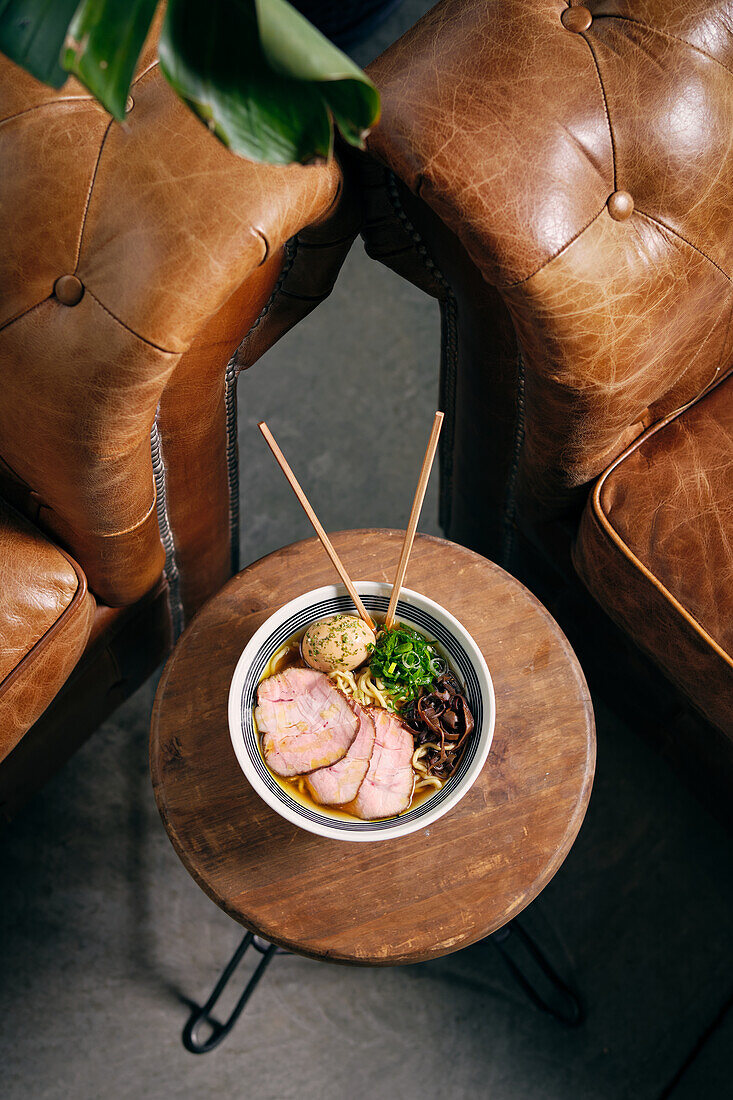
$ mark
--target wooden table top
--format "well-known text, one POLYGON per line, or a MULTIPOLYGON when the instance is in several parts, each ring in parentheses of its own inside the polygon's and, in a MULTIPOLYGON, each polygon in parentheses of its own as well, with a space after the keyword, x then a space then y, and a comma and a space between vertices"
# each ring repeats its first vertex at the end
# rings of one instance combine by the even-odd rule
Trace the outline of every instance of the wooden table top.
MULTIPOLYGON (((252 634, 272 612, 302 592, 333 582, 333 569, 315 538, 294 544, 257 561, 235 577, 195 616, 168 662, 159 685, 152 720, 150 752, 154 790, 163 821, 182 862, 203 890, 234 919, 276 944, 310 957, 367 965, 386 965, 417 962, 452 952, 485 937, 512 919, 540 892, 561 865, 579 830, 590 797, 596 755, 593 713, 585 680, 571 647, 549 613, 518 581, 479 555, 444 540, 417 535, 406 582, 452 612, 471 633, 484 654, 496 691, 496 728, 487 763, 470 792, 444 818, 404 838, 376 843, 352 843, 315 837, 282 819, 255 794, 240 770, 230 742, 227 715, 228 690, 237 659, 252 634)), ((333 541, 353 579, 393 580, 403 532, 360 529, 333 535, 333 541)))

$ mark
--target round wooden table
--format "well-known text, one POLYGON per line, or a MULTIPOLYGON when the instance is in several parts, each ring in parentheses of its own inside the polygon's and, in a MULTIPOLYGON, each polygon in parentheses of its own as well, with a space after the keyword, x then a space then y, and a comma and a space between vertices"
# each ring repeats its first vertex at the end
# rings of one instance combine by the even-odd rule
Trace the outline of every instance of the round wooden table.
MULTIPOLYGON (((333 581, 333 569, 316 539, 295 543, 256 562, 235 577, 195 616, 169 659, 158 688, 152 720, 150 755, 155 796, 169 837, 187 869, 212 900, 246 928, 287 949, 313 958, 365 965, 415 963, 458 950, 501 928, 533 900, 562 864, 582 823, 591 791, 595 757, 594 716, 585 680, 571 647, 549 613, 517 580, 479 555, 444 540, 417 535, 406 583, 446 607, 465 625, 483 651, 495 684, 497 712, 494 740, 483 773, 461 803, 439 821, 403 839, 359 844, 319 838, 287 823, 259 799, 242 774, 230 743, 227 718, 228 687, 237 661, 250 636, 273 611, 300 593, 333 581)), ((404 532, 385 530, 354 530, 332 536, 349 574, 355 579, 392 581, 404 532)))

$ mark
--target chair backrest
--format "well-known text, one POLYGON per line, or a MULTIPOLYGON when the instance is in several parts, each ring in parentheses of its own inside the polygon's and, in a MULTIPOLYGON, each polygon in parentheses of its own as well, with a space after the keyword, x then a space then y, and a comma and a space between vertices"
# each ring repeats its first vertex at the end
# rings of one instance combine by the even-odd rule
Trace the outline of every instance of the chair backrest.
POLYGON ((587 492, 587 484, 647 426, 695 398, 724 374, 731 362, 733 290, 733 4, 728 0, 587 0, 587 7, 569 8, 558 0, 506 0, 478 5, 471 0, 444 0, 369 68, 383 94, 384 116, 369 148, 441 217, 488 283, 497 289, 511 315, 524 368, 524 438, 518 478, 524 510, 547 517, 561 513, 587 492))
MULTIPOLYGON (((6 59, 0 58, 0 408, 0 491, 60 541, 83 566, 94 594, 111 605, 131 603, 155 584, 165 560, 158 526, 167 506, 156 487, 151 449, 158 464, 175 451, 170 434, 191 436, 187 461, 181 455, 174 493, 190 496, 186 522, 193 538, 212 541, 212 511, 221 512, 213 497, 228 499, 225 426, 224 375, 227 360, 267 300, 280 270, 285 241, 327 210, 338 193, 340 174, 336 165, 277 167, 242 161, 224 148, 175 96, 156 66, 154 33, 145 48, 132 88, 126 125, 116 124, 73 78, 59 92, 41 85, 6 59), (163 424, 156 435, 158 405, 168 418, 168 455, 163 424)), ((222 535, 228 542, 229 524, 224 514, 222 535)))

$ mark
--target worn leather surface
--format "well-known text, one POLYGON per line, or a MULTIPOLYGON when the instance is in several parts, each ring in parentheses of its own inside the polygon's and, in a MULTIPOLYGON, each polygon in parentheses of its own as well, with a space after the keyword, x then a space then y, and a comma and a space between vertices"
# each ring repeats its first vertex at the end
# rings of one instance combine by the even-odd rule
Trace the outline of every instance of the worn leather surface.
POLYGON ((180 581, 180 596, 187 619, 224 584, 235 566, 230 541, 230 513, 225 396, 225 366, 269 299, 283 264, 282 248, 269 257, 200 330, 188 351, 183 355, 161 397, 157 419, 166 474, 167 510, 175 540, 176 565, 180 581))
POLYGON ((192 447, 183 467, 171 474, 171 520, 193 606, 220 583, 230 535, 220 516, 228 507, 228 486, 222 471, 222 380, 227 360, 275 287, 286 240, 329 214, 340 190, 341 172, 337 165, 276 167, 246 162, 229 154, 176 97, 158 72, 153 34, 141 60, 132 91, 133 104, 124 126, 113 122, 73 79, 58 91, 42 87, 6 59, 0 58, 0 236, 0 461, 3 495, 21 506, 80 561, 94 593, 109 604, 131 604, 155 584, 163 566, 150 453, 150 433, 159 403, 170 464, 182 463, 181 424, 190 424, 192 447), (71 306, 53 293, 57 279, 71 273, 82 281, 83 297, 71 306), (221 544, 200 557, 206 514, 210 539, 221 544))
POLYGON ((350 173, 345 173, 333 204, 321 220, 305 227, 290 241, 275 291, 238 347, 235 359, 237 372, 248 368, 278 339, 315 308, 330 294, 340 270, 360 227, 362 211, 355 183, 350 173))
POLYGON ((89 636, 95 609, 94 599, 88 591, 85 578, 78 566, 16 512, 0 500, 0 761, 8 754, 49 703, 77 663, 89 636))
POLYGON ((162 578, 153 590, 134 604, 118 609, 99 604, 93 617, 91 633, 78 663, 43 713, 10 753, 0 763, 0 822, 11 820, 27 801, 65 762, 107 716, 141 685, 160 663, 171 646, 171 622, 166 581, 162 578))
MULTIPOLYGON (((700 0, 649 0, 639 5, 619 0, 588 0, 593 22, 580 34, 567 29, 561 19, 567 6, 557 0, 443 0, 369 68, 384 97, 382 121, 369 139, 369 150, 433 210, 461 243, 466 258, 500 294, 512 318, 525 368, 521 436, 514 490, 518 520, 530 524, 562 515, 583 501, 588 484, 645 428, 695 397, 724 372, 733 351, 731 273, 733 258, 733 143, 733 48, 731 3, 700 0), (631 196, 633 211, 614 198, 620 190, 631 196)), ((500 394, 492 395, 491 360, 486 358, 485 387, 504 416, 500 394)), ((456 450, 466 445, 457 432, 456 450)))
POLYGON ((601 605, 686 693, 705 715, 733 740, 733 376, 728 377, 692 407, 647 432, 603 475, 585 509, 574 554, 579 575, 601 605))

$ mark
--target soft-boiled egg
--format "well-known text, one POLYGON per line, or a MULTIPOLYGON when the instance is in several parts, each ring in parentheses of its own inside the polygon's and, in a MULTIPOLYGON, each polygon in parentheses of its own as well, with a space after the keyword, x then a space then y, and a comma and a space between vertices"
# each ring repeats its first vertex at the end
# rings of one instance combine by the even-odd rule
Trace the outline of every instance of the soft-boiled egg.
POLYGON ((307 629, 301 641, 301 651, 303 659, 310 667, 326 673, 339 670, 350 671, 358 667, 367 660, 375 639, 374 633, 364 621, 354 616, 343 614, 313 623, 307 629))

